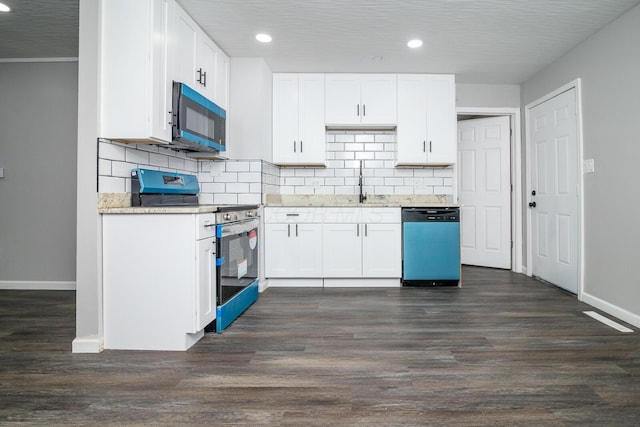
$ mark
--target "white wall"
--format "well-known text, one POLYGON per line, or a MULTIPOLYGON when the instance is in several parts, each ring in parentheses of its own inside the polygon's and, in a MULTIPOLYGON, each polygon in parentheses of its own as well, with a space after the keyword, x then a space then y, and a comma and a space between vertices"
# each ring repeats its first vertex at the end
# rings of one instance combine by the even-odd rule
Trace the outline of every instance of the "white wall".
POLYGON ((229 124, 230 128, 228 145, 229 145, 229 159, 262 159, 268 161, 272 161, 272 74, 263 58, 230 58, 230 91, 229 124))
POLYGON ((520 93, 521 89, 520 85, 472 84, 462 84, 458 83, 456 86, 456 107, 511 108, 520 108, 520 93))
POLYGON ((640 168, 636 162, 640 157, 640 141, 636 127, 640 111, 640 55, 637 47, 640 36, 640 5, 631 10, 523 84, 522 101, 525 105, 577 78, 582 78, 584 159, 595 158, 595 173, 584 175, 585 276, 584 300, 640 326, 640 288, 635 267, 638 261, 638 243, 640 239, 640 224, 635 217, 640 208, 640 168))
POLYGON ((76 151, 77 104, 77 62, 13 62, 0 64, 0 167, 4 168, 6 178, 0 178, 0 287, 75 289, 76 151))

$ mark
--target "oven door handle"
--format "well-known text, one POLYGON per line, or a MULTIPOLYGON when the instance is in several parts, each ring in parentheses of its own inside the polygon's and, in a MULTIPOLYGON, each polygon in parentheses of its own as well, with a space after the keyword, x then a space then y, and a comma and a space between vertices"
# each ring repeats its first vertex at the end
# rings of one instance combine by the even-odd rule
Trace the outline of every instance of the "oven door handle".
POLYGON ((248 232, 254 229, 258 229, 259 223, 259 218, 254 218, 249 220, 232 223, 224 224, 220 224, 218 230, 218 238, 223 237, 222 238, 243 233, 248 232))

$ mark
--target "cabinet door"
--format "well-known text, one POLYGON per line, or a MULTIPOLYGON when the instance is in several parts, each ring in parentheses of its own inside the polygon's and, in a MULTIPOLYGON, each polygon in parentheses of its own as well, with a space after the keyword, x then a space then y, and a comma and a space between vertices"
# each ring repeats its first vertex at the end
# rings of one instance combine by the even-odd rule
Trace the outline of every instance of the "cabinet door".
POLYGON ((353 74, 325 74, 325 81, 326 88, 325 99, 325 124, 331 125, 360 124, 360 116, 362 112, 360 104, 360 80, 359 75, 353 74))
POLYGON ((397 153, 397 165, 425 164, 427 160, 427 134, 426 130, 427 108, 426 91, 427 83, 427 75, 398 75, 398 82, 397 153))
POLYGON ((365 224, 365 228, 362 243, 362 261, 363 277, 390 278, 397 278, 401 277, 401 224, 365 224))
POLYGON ((151 78, 150 85, 151 91, 150 110, 150 137, 165 141, 170 141, 172 137, 171 132, 172 85, 172 64, 169 60, 169 54, 170 50, 169 37, 172 31, 172 21, 173 13, 172 8, 175 3, 168 0, 159 0, 151 3, 152 12, 152 23, 151 78))
POLYGON ((317 278, 322 277, 322 258, 323 254, 322 249, 322 224, 309 224, 301 223, 299 224, 291 224, 291 234, 295 236, 295 250, 293 260, 293 265, 295 272, 295 277, 310 278, 317 278))
POLYGON ((291 224, 265 224, 265 276, 268 278, 285 278, 296 277, 296 267, 294 258, 296 254, 295 240, 291 238, 291 224))
POLYGON ((298 78, 298 111, 299 163, 309 165, 325 165, 326 161, 326 147, 325 124, 324 113, 325 115, 325 86, 323 74, 300 74, 298 78))
POLYGON ((323 224, 323 275, 327 278, 341 278, 362 277, 362 258, 361 239, 362 225, 358 224, 352 224, 339 223, 335 224, 323 224))
POLYGON ((199 84, 196 80, 196 55, 198 26, 184 10, 180 6, 176 4, 175 35, 174 53, 175 63, 175 80, 186 84, 195 90, 199 90, 199 84))
POLYGON ((198 85, 195 89, 208 99, 212 101, 216 99, 217 79, 216 73, 217 67, 218 48, 212 40, 207 37, 205 33, 199 30, 197 35, 196 67, 195 72, 198 85))
POLYGON ((299 125, 298 120, 299 102, 298 78, 297 74, 274 74, 273 81, 273 162, 277 164, 296 164, 298 159, 299 144, 298 131, 299 125))
POLYGON ((228 110, 229 100, 229 93, 228 89, 229 85, 229 69, 230 65, 228 56, 219 50, 217 55, 216 76, 216 86, 214 102, 223 109, 228 110))
POLYGON ((428 75, 427 82, 427 117, 426 121, 427 125, 427 159, 429 164, 451 164, 455 163, 457 154, 457 136, 455 100, 455 83, 453 75, 428 75))
POLYGON ((394 125, 397 123, 397 79, 395 74, 370 74, 361 76, 361 124, 394 125))
POLYGON ((216 318, 216 270, 215 243, 214 239, 203 239, 196 242, 196 267, 197 271, 196 276, 196 326, 194 332, 200 331, 208 324, 216 318))

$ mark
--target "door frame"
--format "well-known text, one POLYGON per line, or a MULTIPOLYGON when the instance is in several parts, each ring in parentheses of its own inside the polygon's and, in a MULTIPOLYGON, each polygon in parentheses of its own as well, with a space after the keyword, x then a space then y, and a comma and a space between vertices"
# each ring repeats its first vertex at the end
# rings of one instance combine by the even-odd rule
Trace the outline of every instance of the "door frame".
MULTIPOLYGON (((522 183, 521 119, 521 108, 466 107, 458 107, 456 110, 457 115, 502 116, 509 116, 510 120, 511 133, 510 150, 510 175, 512 188, 511 197, 511 239, 512 243, 511 254, 511 271, 519 273, 525 272, 523 265, 523 243, 524 230, 523 226, 522 183)), ((458 192, 458 162, 456 162, 454 176, 454 197, 455 203, 459 203, 458 192)))
MULTIPOLYGON (((532 190, 531 175, 531 142, 529 132, 531 124, 531 110, 535 107, 559 95, 572 89, 575 89, 576 112, 576 118, 577 170, 577 218, 578 223, 577 244, 577 264, 578 283, 577 296, 580 301, 584 290, 584 205, 583 190, 584 186, 583 161, 583 133, 581 77, 574 80, 539 98, 525 106, 525 138, 526 160, 526 187, 525 194, 529 195, 532 190)), ((532 261, 533 257, 532 250, 532 233, 531 210, 527 209, 526 217, 527 223, 527 264, 526 273, 530 278, 533 274, 532 261)))

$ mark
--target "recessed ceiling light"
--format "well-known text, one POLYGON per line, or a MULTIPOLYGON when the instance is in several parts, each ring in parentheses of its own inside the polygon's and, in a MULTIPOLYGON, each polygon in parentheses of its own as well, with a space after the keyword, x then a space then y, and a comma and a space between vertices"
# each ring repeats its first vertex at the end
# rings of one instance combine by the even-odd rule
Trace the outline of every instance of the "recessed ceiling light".
POLYGON ((413 39, 415 40, 411 40, 407 43, 408 47, 412 48, 416 48, 421 47, 423 43, 422 41, 418 39, 413 39))
POLYGON ((0 12, 9 12, 11 9, 9 7, 2 3, 0 3, 0 12))
POLYGON ((256 39, 261 42, 264 43, 268 43, 272 41, 272 37, 269 35, 264 33, 260 33, 256 35, 256 39))

